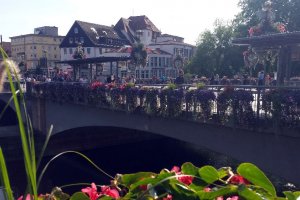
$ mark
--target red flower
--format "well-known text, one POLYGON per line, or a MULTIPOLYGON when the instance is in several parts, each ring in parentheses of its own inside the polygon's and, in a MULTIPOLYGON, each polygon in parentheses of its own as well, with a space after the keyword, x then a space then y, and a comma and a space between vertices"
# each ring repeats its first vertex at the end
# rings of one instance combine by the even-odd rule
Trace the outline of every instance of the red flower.
POLYGON ((147 189, 147 185, 141 185, 138 187, 142 190, 146 191, 147 189))
POLYGON ((119 193, 116 189, 112 189, 108 186, 101 186, 101 193, 99 194, 104 195, 106 195, 116 199, 120 197, 119 193))
POLYGON ((164 197, 163 200, 172 200, 173 199, 172 195, 168 194, 167 197, 164 197))
POLYGON ((92 90, 94 90, 104 85, 104 84, 98 81, 96 81, 92 83, 91 86, 92 90))
MULTIPOLYGON (((194 177, 187 175, 185 176, 179 176, 178 179, 179 181, 187 185, 188 185, 192 184, 194 177)), ((171 170, 171 172, 175 172, 176 175, 182 175, 181 170, 178 166, 174 166, 171 170)))
POLYGON ((182 177, 178 177, 178 180, 183 183, 187 185, 188 185, 192 184, 193 180, 194 177, 190 176, 180 176, 182 177))
POLYGON ((235 175, 228 181, 232 184, 250 184, 250 182, 246 179, 243 177, 239 175, 235 175))
POLYGON ((94 182, 93 184, 92 182, 91 187, 87 187, 81 190, 82 192, 87 194, 90 198, 90 200, 95 200, 101 195, 97 193, 97 187, 94 182))

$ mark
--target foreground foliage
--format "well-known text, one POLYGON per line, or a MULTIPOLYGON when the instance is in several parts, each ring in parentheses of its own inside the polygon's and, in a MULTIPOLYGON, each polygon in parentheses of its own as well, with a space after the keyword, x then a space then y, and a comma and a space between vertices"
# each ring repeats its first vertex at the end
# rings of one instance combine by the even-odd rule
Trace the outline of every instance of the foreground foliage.
POLYGON ((180 168, 175 166, 170 170, 164 169, 158 174, 150 172, 139 172, 134 174, 116 175, 115 179, 111 181, 111 184, 106 186, 98 186, 94 183, 71 196, 64 193, 58 188, 54 189, 51 194, 43 195, 39 195, 41 200, 53 199, 68 200, 110 200, 114 199, 127 200, 133 199, 146 200, 152 200, 156 199, 165 200, 179 199, 190 200, 210 199, 223 200, 237 200, 241 199, 250 200, 261 200, 265 199, 272 200, 279 199, 297 200, 300 196, 300 192, 294 192, 288 191, 284 192, 285 197, 278 197, 275 188, 263 172, 257 167, 250 163, 243 163, 239 165, 235 174, 230 167, 217 169, 212 166, 206 166, 199 168, 190 163, 184 163, 180 168))

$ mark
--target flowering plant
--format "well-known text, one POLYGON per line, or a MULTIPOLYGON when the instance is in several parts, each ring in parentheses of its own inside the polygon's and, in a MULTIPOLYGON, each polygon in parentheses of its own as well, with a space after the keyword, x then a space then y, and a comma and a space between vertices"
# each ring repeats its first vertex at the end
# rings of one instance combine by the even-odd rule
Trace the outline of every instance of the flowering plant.
POLYGON ((289 191, 283 192, 286 197, 278 197, 274 186, 264 173, 257 167, 250 163, 241 163, 234 172, 229 166, 217 169, 212 166, 197 167, 191 163, 187 162, 180 167, 174 166, 171 170, 163 169, 158 173, 148 172, 140 172, 132 174, 117 174, 110 185, 104 185, 100 186, 93 183, 89 186, 84 188, 70 196, 65 194, 61 191, 52 193, 47 195, 40 195, 39 200, 59 199, 63 195, 65 200, 114 200, 112 199, 125 200, 143 199, 152 200, 176 200, 180 199, 189 200, 201 200, 205 199, 210 200, 262 200, 267 199, 271 200, 280 199, 296 199, 300 196, 300 192, 291 192, 289 191))

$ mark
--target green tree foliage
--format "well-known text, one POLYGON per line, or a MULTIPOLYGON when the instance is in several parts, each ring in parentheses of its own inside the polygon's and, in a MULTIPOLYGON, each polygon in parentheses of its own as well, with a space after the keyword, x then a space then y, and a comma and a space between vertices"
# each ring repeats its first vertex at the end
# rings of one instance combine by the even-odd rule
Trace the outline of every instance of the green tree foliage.
POLYGON ((187 67, 189 72, 209 77, 217 73, 221 75, 225 75, 230 76, 238 72, 243 65, 243 57, 241 56, 241 52, 240 47, 232 46, 230 42, 233 37, 235 37, 232 25, 225 24, 217 20, 215 23, 214 30, 212 31, 207 30, 202 33, 199 38, 195 57, 192 60, 187 67))

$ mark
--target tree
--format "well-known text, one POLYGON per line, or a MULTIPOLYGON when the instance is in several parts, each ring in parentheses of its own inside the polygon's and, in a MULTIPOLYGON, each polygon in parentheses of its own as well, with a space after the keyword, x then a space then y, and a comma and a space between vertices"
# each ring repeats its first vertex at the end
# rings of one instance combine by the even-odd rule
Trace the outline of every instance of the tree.
MULTIPOLYGON (((259 23, 258 14, 265 2, 269 0, 240 0, 239 5, 241 8, 241 12, 239 13, 234 21, 235 23, 235 31, 240 37, 244 37, 248 35, 248 29, 253 26, 257 25, 259 23)), ((295 31, 300 30, 300 0, 272 0, 272 6, 275 16, 274 22, 283 22, 286 26, 288 31, 295 31)))
POLYGON ((212 31, 207 30, 200 34, 199 41, 198 39, 196 54, 192 60, 189 64, 187 68, 190 73, 194 73, 203 76, 211 76, 217 73, 221 75, 225 75, 230 76, 239 71, 241 66, 243 66, 243 59, 240 48, 235 46, 232 46, 230 42, 233 36, 235 37, 233 30, 232 24, 225 24, 218 20, 215 23, 214 30, 212 31))

